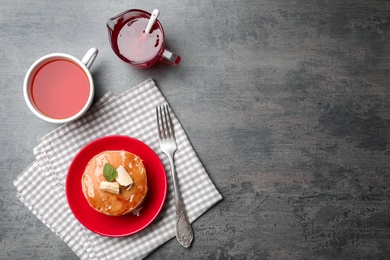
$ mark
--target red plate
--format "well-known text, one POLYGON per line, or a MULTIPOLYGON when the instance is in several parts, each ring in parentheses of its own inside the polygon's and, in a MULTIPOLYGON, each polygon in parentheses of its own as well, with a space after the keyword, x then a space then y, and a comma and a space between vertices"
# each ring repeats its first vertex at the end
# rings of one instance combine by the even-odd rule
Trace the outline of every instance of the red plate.
POLYGON ((167 181, 164 168, 159 158, 151 148, 139 140, 129 137, 116 135, 114 136, 109 136, 98 139, 90 143, 80 150, 73 160, 69 168, 66 183, 66 194, 69 206, 74 215, 79 221, 83 225, 90 230, 101 235, 112 237, 121 237, 131 235, 145 228, 157 217, 163 206, 166 197, 167 189, 167 181), (136 154, 142 159, 147 172, 148 186, 148 192, 139 215, 129 214, 122 216, 108 216, 94 210, 88 203, 82 191, 81 181, 84 170, 90 159, 99 153, 107 150, 124 150, 136 154))

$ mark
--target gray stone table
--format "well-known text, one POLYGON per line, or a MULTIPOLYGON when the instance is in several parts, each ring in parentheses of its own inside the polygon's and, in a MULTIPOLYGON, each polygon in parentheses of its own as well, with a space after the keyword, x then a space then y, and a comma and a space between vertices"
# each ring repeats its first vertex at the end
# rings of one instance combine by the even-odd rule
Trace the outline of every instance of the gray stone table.
POLYGON ((65 52, 81 58, 91 46, 101 50, 92 70, 97 90, 96 99, 109 91, 119 94, 148 78, 154 79, 180 120, 198 155, 224 199, 194 223, 195 241, 190 249, 182 249, 174 238, 149 255, 147 259, 388 259, 390 254, 390 30, 390 2, 383 0, 340 0, 318 1, 303 0, 289 1, 285 0, 125 1, 90 0, 86 1, 22 1, 0 0, 0 74, 0 166, 0 259, 77 259, 71 249, 34 216, 17 198, 12 180, 34 161, 33 149, 39 142, 39 138, 58 127, 34 117, 25 104, 22 93, 22 83, 27 69, 37 58, 52 52, 65 52), (131 68, 115 56, 109 44, 105 24, 106 19, 133 7, 151 11, 157 7, 166 33, 167 46, 182 56, 182 63, 177 68, 161 64, 145 70, 131 68))

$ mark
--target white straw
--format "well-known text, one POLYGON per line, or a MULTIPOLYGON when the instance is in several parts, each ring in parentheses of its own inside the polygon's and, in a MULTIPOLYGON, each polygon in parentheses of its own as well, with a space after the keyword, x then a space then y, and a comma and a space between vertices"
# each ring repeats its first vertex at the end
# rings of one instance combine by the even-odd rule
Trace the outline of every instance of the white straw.
POLYGON ((157 18, 159 15, 159 11, 158 9, 154 9, 152 13, 149 21, 147 26, 145 30, 145 33, 150 33, 150 31, 152 27, 157 19, 157 18))

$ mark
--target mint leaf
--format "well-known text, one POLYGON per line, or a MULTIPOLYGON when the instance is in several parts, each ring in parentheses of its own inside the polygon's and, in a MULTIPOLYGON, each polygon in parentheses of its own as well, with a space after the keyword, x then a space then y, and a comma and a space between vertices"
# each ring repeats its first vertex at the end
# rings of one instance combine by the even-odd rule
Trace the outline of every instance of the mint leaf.
POLYGON ((113 182, 118 176, 117 170, 112 166, 108 163, 107 162, 104 166, 103 170, 103 174, 106 180, 110 182, 113 182))

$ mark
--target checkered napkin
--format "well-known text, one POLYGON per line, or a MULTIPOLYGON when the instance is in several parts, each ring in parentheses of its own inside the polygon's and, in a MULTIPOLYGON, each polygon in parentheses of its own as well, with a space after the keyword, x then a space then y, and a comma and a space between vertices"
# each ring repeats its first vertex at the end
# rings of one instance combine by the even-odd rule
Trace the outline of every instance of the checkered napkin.
MULTIPOLYGON (((82 259, 141 259, 145 257, 158 247, 175 236, 175 217, 173 188, 172 177, 168 174, 168 194, 162 211, 151 225, 139 232, 130 236, 119 238, 113 238, 102 236, 92 232, 79 223, 69 208, 65 193, 65 182, 68 168, 73 158, 81 148, 90 142, 98 138, 109 135, 124 135, 133 137, 144 142, 156 152, 169 174, 169 162, 167 158, 160 150, 156 127, 155 107, 166 102, 153 80, 149 79, 118 96, 108 93, 83 117, 73 122, 65 124, 42 138, 41 142, 34 150, 37 159, 13 181, 18 193, 18 198, 48 227, 58 236, 82 259)), ((213 184, 192 147, 183 129, 174 114, 171 113, 178 145, 178 149, 175 155, 175 163, 183 198, 190 222, 194 221, 212 206, 223 198, 213 184)))

